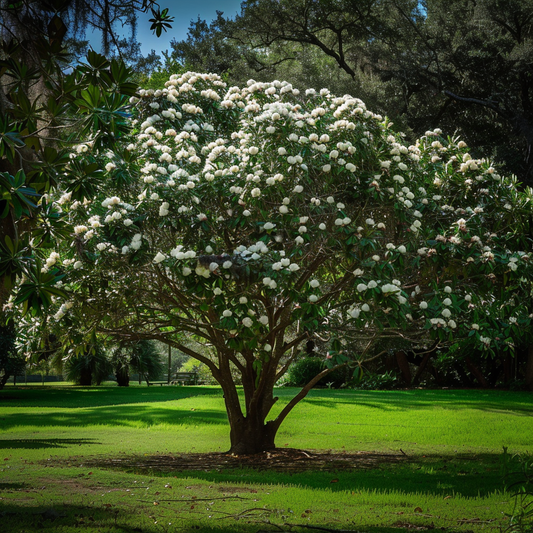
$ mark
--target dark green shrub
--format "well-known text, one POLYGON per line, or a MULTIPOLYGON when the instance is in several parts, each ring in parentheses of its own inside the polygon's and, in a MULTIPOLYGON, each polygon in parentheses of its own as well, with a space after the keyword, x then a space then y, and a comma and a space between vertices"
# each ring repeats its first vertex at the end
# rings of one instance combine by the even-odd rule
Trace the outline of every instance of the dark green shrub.
POLYGON ((68 359, 65 367, 67 379, 81 386, 100 385, 113 370, 112 364, 106 356, 104 349, 98 344, 84 354, 74 356, 68 359))
MULTIPOLYGON (((297 361, 289 368, 288 375, 288 385, 301 387, 306 385, 310 381, 326 367, 325 362, 317 357, 307 357, 297 361)), ((329 387, 338 388, 345 384, 350 378, 352 370, 347 367, 343 367, 332 372, 320 380, 316 386, 321 387, 329 387)))
POLYGON ((360 373, 360 377, 356 380, 352 381, 351 386, 356 389, 363 390, 390 390, 398 387, 398 377, 392 372, 379 373, 365 372, 364 371, 360 373))

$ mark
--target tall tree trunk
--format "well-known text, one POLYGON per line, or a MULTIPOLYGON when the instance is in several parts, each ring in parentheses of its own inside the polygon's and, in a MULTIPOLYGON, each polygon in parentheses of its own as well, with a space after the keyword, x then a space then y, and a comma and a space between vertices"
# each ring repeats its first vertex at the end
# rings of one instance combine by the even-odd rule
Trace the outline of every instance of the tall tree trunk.
POLYGON ((396 360, 404 381, 407 386, 411 386, 411 373, 409 364, 406 353, 403 351, 397 351, 396 354, 396 360))

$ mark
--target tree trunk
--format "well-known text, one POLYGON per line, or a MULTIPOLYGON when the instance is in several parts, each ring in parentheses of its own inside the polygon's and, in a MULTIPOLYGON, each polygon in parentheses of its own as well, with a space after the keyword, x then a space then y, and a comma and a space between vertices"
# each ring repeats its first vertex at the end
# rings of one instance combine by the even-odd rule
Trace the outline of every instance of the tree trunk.
POLYGON ((83 368, 80 372, 79 385, 82 386, 91 386, 92 384, 92 370, 89 368, 83 368))
POLYGON ((230 438, 231 446, 228 453, 239 455, 255 454, 275 449, 275 440, 276 430, 274 425, 270 422, 264 423, 259 417, 253 416, 252 412, 252 416, 244 417, 240 420, 232 424, 230 430, 230 438))
POLYGON ((466 364, 471 373, 475 376, 476 379, 483 388, 489 388, 489 385, 486 379, 478 367, 473 363, 471 359, 467 356, 465 359, 466 364))
POLYGON ((396 352, 396 360, 404 381, 407 386, 411 386, 411 373, 409 364, 406 353, 404 351, 396 352))
POLYGON ((533 346, 528 347, 527 359, 525 377, 525 381, 528 388, 533 391, 533 346))
POLYGON ((115 374, 117 381, 118 386, 125 387, 129 386, 129 373, 127 369, 122 368, 116 370, 115 374))

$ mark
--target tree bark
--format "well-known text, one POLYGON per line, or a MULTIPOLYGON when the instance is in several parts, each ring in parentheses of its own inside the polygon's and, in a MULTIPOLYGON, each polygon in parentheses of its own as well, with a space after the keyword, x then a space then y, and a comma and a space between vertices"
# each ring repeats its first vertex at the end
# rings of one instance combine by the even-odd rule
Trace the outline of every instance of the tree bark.
POLYGON ((275 437, 277 428, 270 422, 264 423, 261 416, 255 413, 251 413, 246 417, 242 418, 231 425, 230 434, 230 440, 231 446, 228 453, 236 455, 241 455, 256 454, 275 449, 275 437))
POLYGON ((478 367, 473 363, 469 357, 465 357, 465 362, 467 366, 470 371, 475 377, 476 379, 483 388, 489 388, 489 384, 484 376, 478 367))
POLYGON ((411 385, 411 373, 408 360, 407 361, 407 356, 404 351, 396 352, 396 359, 403 378, 406 385, 409 386, 411 385))

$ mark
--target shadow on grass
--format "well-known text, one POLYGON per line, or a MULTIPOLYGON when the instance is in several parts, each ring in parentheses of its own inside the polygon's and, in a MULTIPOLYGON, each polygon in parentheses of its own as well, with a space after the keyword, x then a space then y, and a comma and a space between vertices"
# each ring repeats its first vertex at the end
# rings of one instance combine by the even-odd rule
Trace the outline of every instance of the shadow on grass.
POLYGON ((31 487, 30 486, 24 483, 18 483, 4 482, 0 481, 0 492, 5 491, 13 491, 26 490, 31 487))
MULTIPOLYGON (((75 445, 95 445, 102 444, 94 439, 87 438, 73 439, 67 439, 54 438, 50 439, 6 439, 0 440, 0 449, 36 449, 59 448, 66 448, 75 445)), ((0 481, 0 490, 2 486, 0 481)))
MULTIPOLYGON (((293 522, 284 520, 284 527, 266 519, 278 510, 256 509, 260 514, 247 516, 240 514, 218 517, 195 517, 192 512, 178 515, 169 511, 164 512, 147 508, 131 508, 126 505, 114 505, 107 507, 93 504, 83 505, 66 504, 50 506, 5 504, 0 502, 0 516, 2 531, 9 532, 40 533, 44 531, 54 533, 60 531, 65 533, 78 531, 116 533, 160 533, 164 532, 203 533, 260 533, 289 531, 313 531, 318 530, 333 532, 397 533, 410 530, 423 532, 435 526, 411 524, 407 522, 399 523, 397 527, 391 526, 367 526, 347 529, 333 519, 331 525, 309 526, 297 517, 291 517, 293 522)), ((447 533, 459 531, 453 528, 446 528, 447 533)))
POLYGON ((155 407, 151 405, 121 405, 95 408, 75 409, 66 409, 59 412, 34 413, 30 412, 7 414, 0 417, 0 428, 5 429, 17 427, 34 426, 42 428, 51 427, 81 427, 93 425, 119 427, 148 427, 161 424, 176 426, 182 425, 191 426, 217 424, 227 424, 227 414, 223 411, 202 409, 199 401, 197 409, 181 409, 177 407, 155 407))
MULTIPOLYGON (((338 405, 352 405, 363 406, 388 411, 416 409, 434 409, 436 404, 441 408, 453 410, 474 409, 492 412, 505 412, 510 411, 527 416, 533 415, 533 405, 530 392, 518 391, 486 390, 419 390, 381 391, 331 390, 313 389, 305 399, 312 404, 328 408, 334 408, 338 405)), ((282 397, 285 395, 283 389, 277 389, 276 394, 282 397)))
POLYGON ((44 387, 40 386, 31 387, 26 386, 22 387, 11 387, 0 391, 0 406, 13 407, 75 408, 159 402, 165 402, 198 396, 222 396, 221 390, 216 387, 183 386, 121 387, 116 386, 86 387, 64 386, 58 387, 48 386, 44 387))
POLYGON ((183 469, 175 456, 162 456, 158 466, 157 456, 130 456, 118 462, 103 458, 90 461, 92 467, 152 476, 194 478, 216 483, 281 485, 338 492, 345 491, 356 493, 360 491, 387 493, 392 492, 429 494, 443 496, 483 497, 505 489, 501 471, 501 454, 491 454, 448 457, 444 458, 436 455, 405 458, 393 461, 385 456, 381 459, 373 454, 362 454, 339 468, 338 462, 329 466, 311 461, 304 465, 299 462, 284 468, 254 468, 232 467, 225 463, 215 469, 206 454, 205 466, 191 467, 187 455, 182 455, 183 469))

